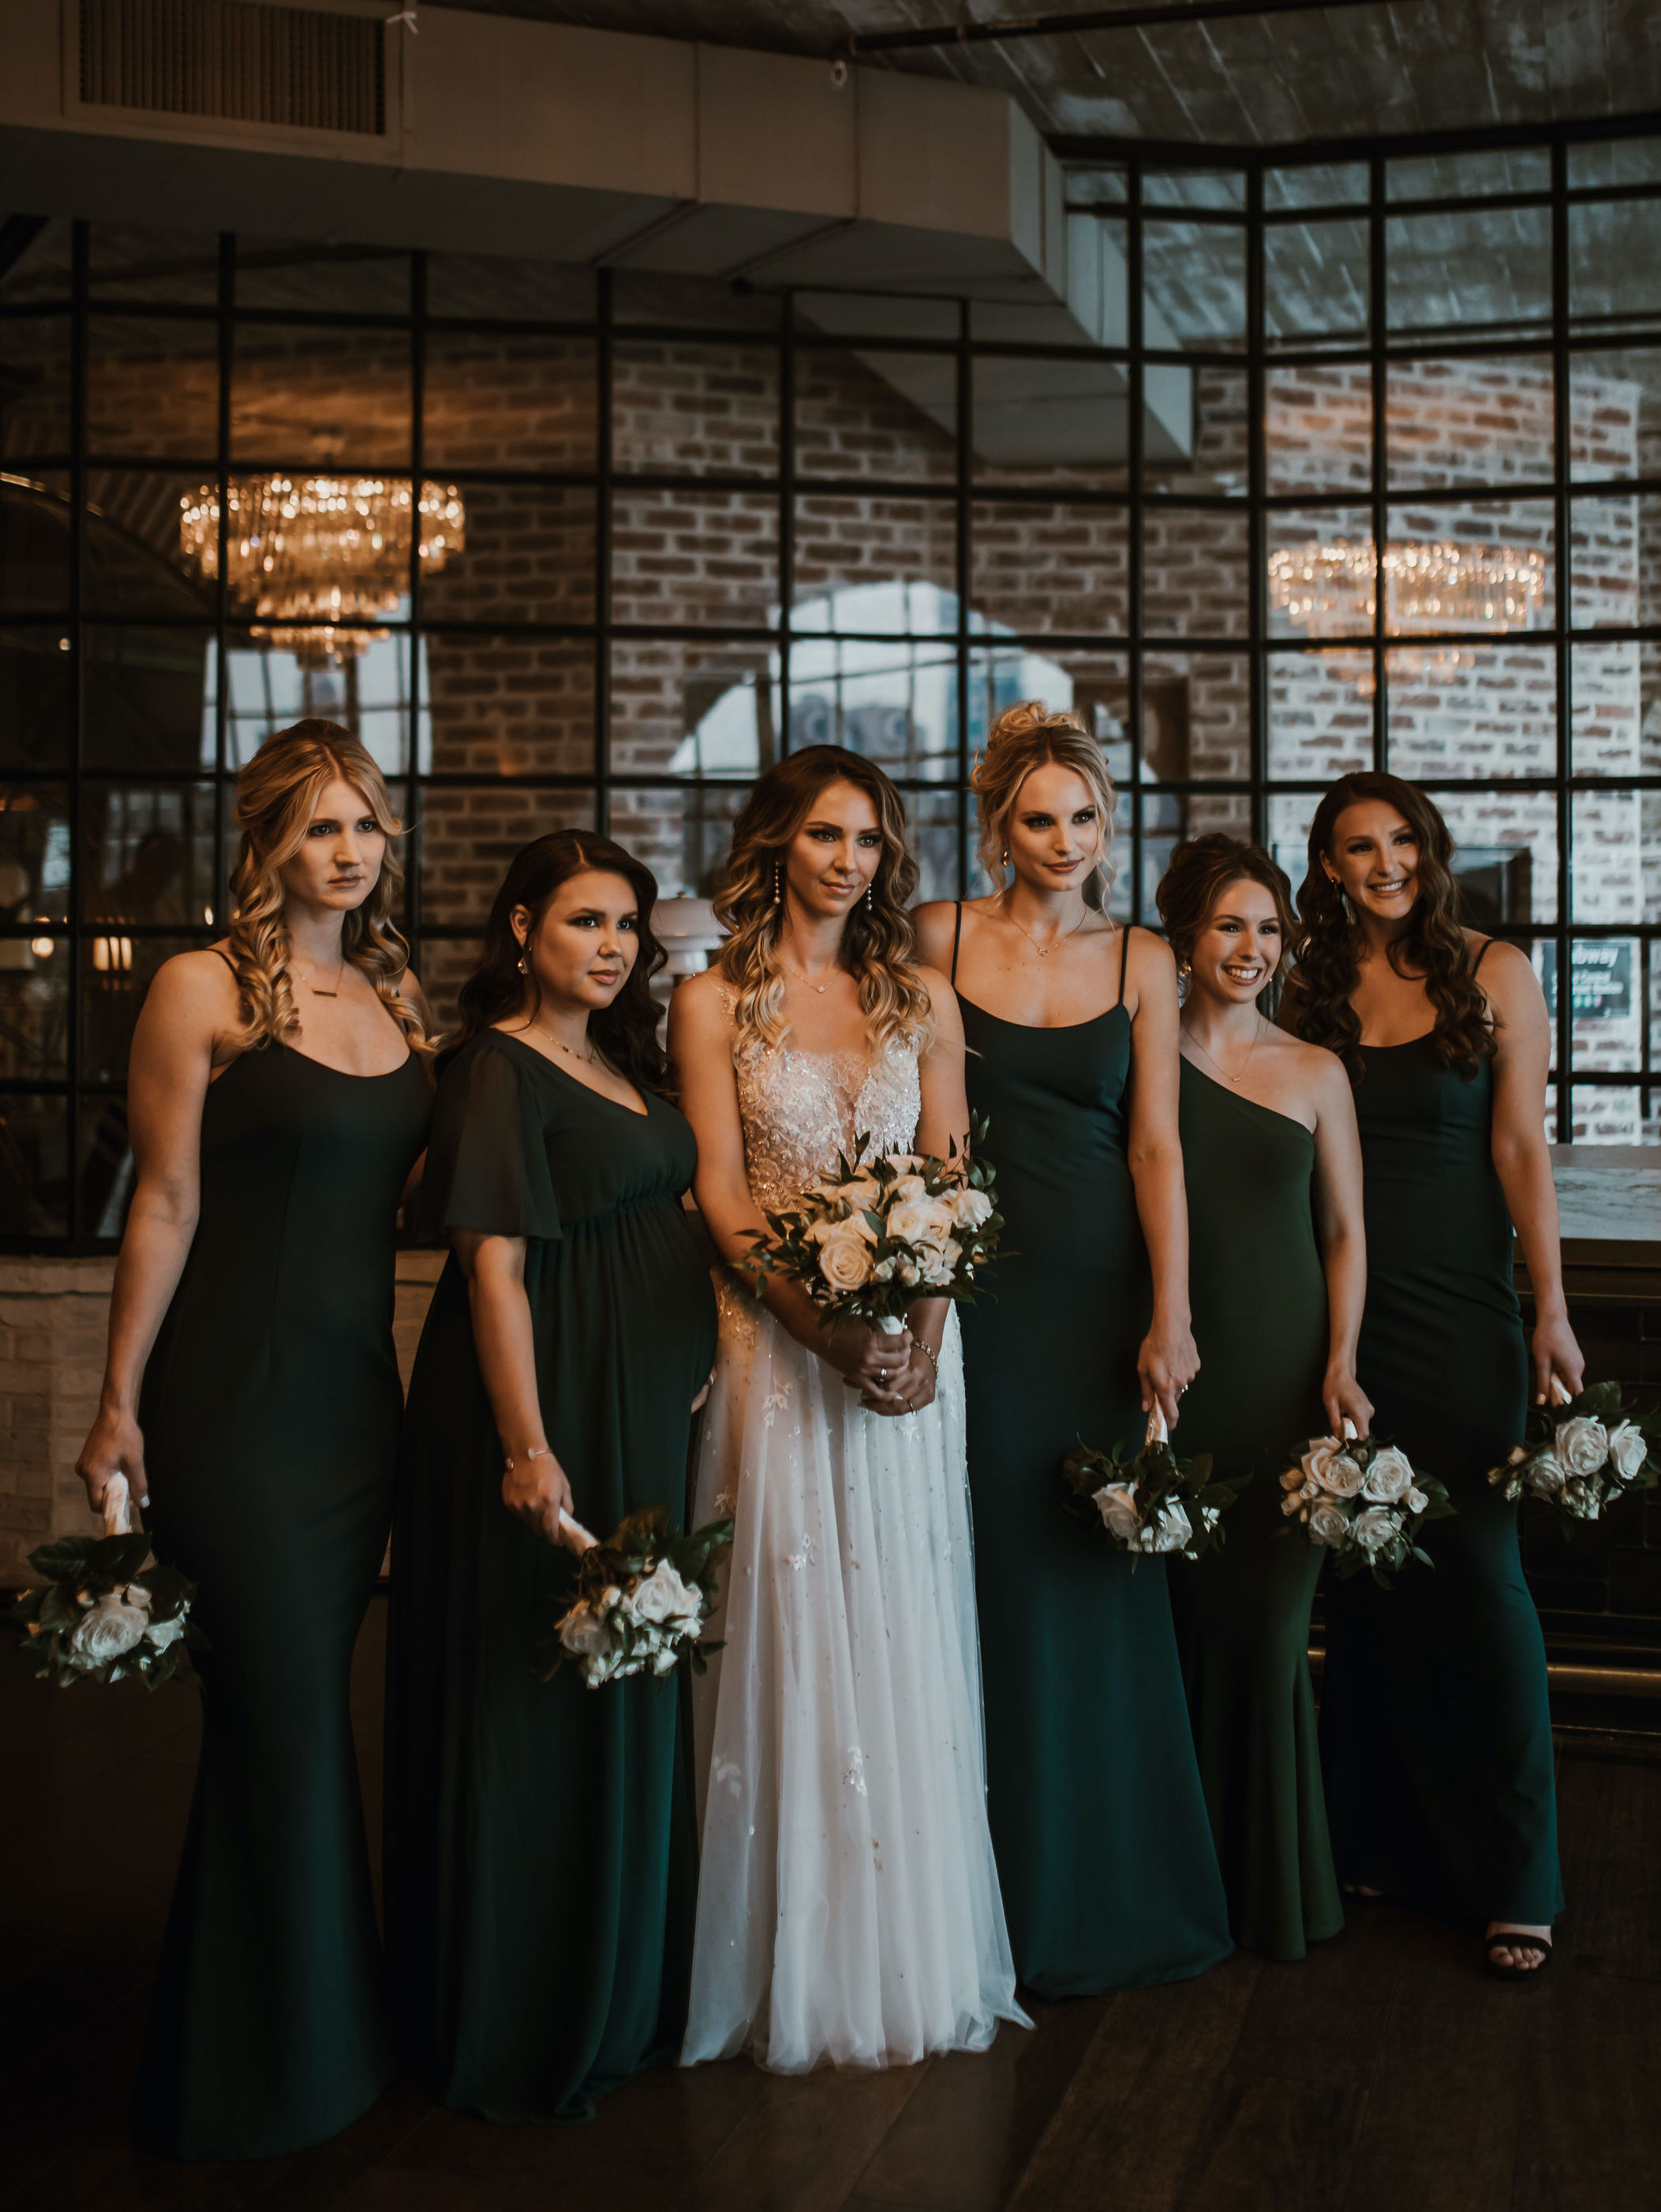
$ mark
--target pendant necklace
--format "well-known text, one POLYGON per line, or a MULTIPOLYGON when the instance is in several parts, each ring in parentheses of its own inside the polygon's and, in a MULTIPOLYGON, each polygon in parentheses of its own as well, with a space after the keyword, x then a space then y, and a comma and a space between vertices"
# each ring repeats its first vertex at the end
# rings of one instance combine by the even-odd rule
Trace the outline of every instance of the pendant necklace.
POLYGON ((1090 909, 1086 907, 1076 922, 1068 930, 1057 933, 1049 945, 1040 944, 1015 918, 1006 904, 1003 915, 1032 945, 1041 958, 1047 958, 1056 945, 1077 932, 1088 916, 1090 909))
POLYGON ((1261 1016, 1259 1028, 1256 1030, 1244 1064, 1238 1075, 1232 1075, 1209 1053, 1191 1030, 1184 1031, 1188 1040, 1231 1087, 1238 1087, 1244 1080, 1261 1034, 1261 1016))
POLYGON ((532 1020, 528 1025, 543 1036, 559 1050, 581 1064, 593 1066, 598 1063, 598 1054, 592 1049, 586 1054, 576 1051, 560 1038, 532 1020))
POLYGON ((785 968, 784 972, 788 979, 797 981, 820 995, 824 995, 828 989, 828 983, 813 983, 806 972, 795 973, 785 968))
POLYGON ((338 971, 336 985, 333 988, 325 989, 319 988, 309 979, 306 979, 307 990, 315 997, 334 999, 338 997, 344 974, 345 961, 344 954, 338 971))

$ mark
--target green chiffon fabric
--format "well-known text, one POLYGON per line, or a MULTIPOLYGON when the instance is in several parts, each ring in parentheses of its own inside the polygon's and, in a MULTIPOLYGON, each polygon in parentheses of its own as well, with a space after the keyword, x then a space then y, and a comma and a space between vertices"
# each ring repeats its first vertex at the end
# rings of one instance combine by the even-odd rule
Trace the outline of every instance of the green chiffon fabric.
POLYGON ((1184 1059, 1181 1069, 1180 1120, 1189 1226, 1190 1299, 1201 1370, 1183 1398, 1176 1444, 1183 1457, 1209 1452, 1220 1476, 1255 1478, 1226 1513, 1224 1542, 1193 1562, 1173 1561, 1171 1586, 1198 1758, 1236 1938, 1245 1948, 1283 1960, 1303 1958, 1308 1943, 1339 1934, 1344 1917, 1329 1841, 1307 1646, 1311 1604, 1323 1554, 1281 1512, 1277 1474, 1293 1443, 1325 1431, 1321 1389, 1329 1346, 1329 1305, 1311 1203, 1315 1139, 1301 1123, 1224 1088, 1184 1059))
POLYGON ((141 1399, 155 1553, 199 1582, 195 1616, 210 1644, 195 1660, 203 1696, 203 1748, 185 1847, 149 2014, 133 2107, 134 2132, 145 2147, 193 2160, 276 2156, 327 2139, 374 2102, 395 2072, 349 1705, 352 1650, 376 1583, 390 1522, 402 1395, 392 1341, 395 1224, 401 1193, 427 1134, 431 1088, 415 1055, 386 1077, 356 1078, 277 1043, 245 1053, 210 1085, 203 1108, 199 1225, 148 1365, 141 1399))
POLYGON ((1364 1158, 1369 1280, 1358 1375, 1376 1407, 1375 1429, 1447 1486, 1457 1517, 1426 1526, 1421 1540, 1434 1566, 1408 1565, 1386 1594, 1365 1576, 1329 1584, 1321 1735, 1335 1860, 1343 1880, 1378 1887, 1462 1925, 1479 1928, 1491 1918, 1545 1925, 1561 1911, 1551 1729, 1543 1638, 1518 1558, 1517 1506, 1506 1504, 1485 1476, 1524 1437, 1529 1385, 1527 1352, 1512 1280, 1512 1229, 1492 1158, 1493 1071, 1484 1064, 1469 1080, 1439 1065, 1427 1037, 1392 1048, 1367 1047, 1355 1095, 1364 1158))
POLYGON ((988 1145, 1006 1224, 993 1297, 963 1310, 970 1468, 984 1680, 989 1820, 1018 1975, 1039 1996, 1062 1997, 1173 1981, 1201 1973, 1232 1951, 1226 1905, 1191 1739, 1163 1559, 1132 1559, 1066 1507, 1062 1460, 1078 1443, 1138 1443, 1144 1427, 1135 1360, 1151 1311, 1151 1280, 1126 1153, 1131 1020, 1122 1004, 1086 1024, 1039 1030, 1004 1022, 964 1000, 970 1104, 992 1120, 988 1145))
MULTIPOLYGON (((413 2063, 446 2103, 497 2121, 545 2121, 587 2117, 594 2096, 676 2049, 684 2021, 696 1878, 696 1834, 682 1683, 636 1678, 591 1691, 572 1668, 544 1680, 555 1623, 569 1601, 575 1560, 511 1515, 502 1500, 502 1455, 478 1367, 465 1280, 453 1255, 436 1289, 411 1381, 394 1539, 387 1705, 386 1892, 389 1961, 413 2063)), ((691 1402, 709 1375, 716 1346, 714 1290, 680 1203, 697 1161, 691 1128, 672 1105, 653 1097, 644 1116, 593 1091, 520 1041, 488 1031, 463 1048, 441 1080, 424 1188, 431 1228, 522 1237, 542 1413, 582 1523, 605 1536, 627 1511, 660 1504, 684 1526, 691 1402)))

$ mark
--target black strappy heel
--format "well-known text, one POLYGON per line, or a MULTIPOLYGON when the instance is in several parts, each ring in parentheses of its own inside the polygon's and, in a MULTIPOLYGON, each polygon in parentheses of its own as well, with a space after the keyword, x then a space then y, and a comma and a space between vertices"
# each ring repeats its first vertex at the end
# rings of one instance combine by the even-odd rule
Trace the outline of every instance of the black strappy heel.
POLYGON ((1485 1939, 1488 1975, 1499 1982, 1532 1982, 1543 1975, 1551 1963, 1553 1947, 1549 1938, 1512 1930, 1501 1930, 1485 1939), (1494 1955, 1498 1949, 1530 1948, 1543 1953, 1538 1966, 1530 1967, 1499 1963, 1494 1955))

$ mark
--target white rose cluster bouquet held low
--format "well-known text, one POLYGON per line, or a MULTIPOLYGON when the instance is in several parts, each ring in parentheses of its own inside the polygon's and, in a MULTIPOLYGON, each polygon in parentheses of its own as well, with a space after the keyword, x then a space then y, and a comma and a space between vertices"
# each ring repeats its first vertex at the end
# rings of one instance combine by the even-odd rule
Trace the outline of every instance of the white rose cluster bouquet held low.
POLYGON ((1661 1470, 1650 1451, 1650 1440, 1661 1433, 1661 1420, 1628 1411, 1618 1382, 1599 1382, 1573 1397, 1555 1380, 1555 1403, 1530 1411, 1526 1443, 1513 1449, 1507 1462, 1490 1470, 1488 1479, 1509 1501, 1530 1496, 1555 1506, 1564 1534, 1579 1525, 1600 1521, 1610 1504, 1633 1492, 1655 1487, 1661 1470))
POLYGON ((1311 1542, 1332 1550, 1334 1572, 1342 1579, 1366 1567, 1380 1587, 1390 1587, 1390 1576, 1411 1559, 1433 1565, 1415 1540, 1424 1521, 1448 1518, 1457 1511, 1439 1480, 1415 1471, 1403 1451, 1373 1437, 1360 1440, 1348 1433, 1343 1440, 1328 1434, 1294 1447, 1298 1462, 1281 1475, 1283 1514, 1303 1522, 1311 1542))
POLYGON ((732 1550, 733 1520, 717 1520, 684 1537, 669 1531, 667 1508, 656 1506, 627 1516, 610 1538, 601 1542, 568 1515, 561 1514, 561 1536, 579 1556, 576 1599, 556 1626, 558 1647, 548 1675, 575 1661, 590 1689, 643 1673, 661 1678, 672 1674, 684 1657, 700 1673, 719 1644, 702 1640, 702 1630, 718 1601, 716 1571, 732 1550))
POLYGON ((105 1532, 101 1536, 74 1535, 36 1548, 28 1557, 36 1571, 47 1578, 44 1586, 29 1589, 12 1608, 11 1618, 23 1632, 18 1649, 36 1675, 67 1688, 80 1681, 113 1682, 132 1676, 153 1690, 173 1676, 187 1648, 205 1649, 208 1638, 187 1620, 197 1586, 176 1570, 149 1564, 149 1537, 131 1528, 128 1484, 119 1474, 107 1484, 103 1502, 105 1532))
POLYGON ((1108 1451, 1085 1445, 1065 1458, 1062 1469, 1074 1510, 1097 1516, 1115 1545, 1135 1555, 1177 1553, 1192 1560, 1224 1538, 1220 1516, 1246 1486, 1247 1478, 1214 1480, 1209 1454, 1179 1461, 1171 1448, 1163 1416, 1157 1406, 1149 1416, 1146 1440, 1135 1455, 1127 1457, 1121 1444, 1108 1451))
POLYGON ((858 1136, 851 1162, 846 1156, 790 1209, 766 1215, 771 1235, 755 1231, 757 1268, 794 1282, 820 1310, 826 1327, 847 1319, 861 1319, 889 1334, 900 1334, 910 1306, 920 1297, 939 1297, 972 1303, 982 1275, 995 1255, 1003 1221, 996 1210, 994 1168, 978 1155, 988 1125, 977 1119, 969 1146, 945 1160, 912 1153, 867 1157, 869 1135, 858 1136))

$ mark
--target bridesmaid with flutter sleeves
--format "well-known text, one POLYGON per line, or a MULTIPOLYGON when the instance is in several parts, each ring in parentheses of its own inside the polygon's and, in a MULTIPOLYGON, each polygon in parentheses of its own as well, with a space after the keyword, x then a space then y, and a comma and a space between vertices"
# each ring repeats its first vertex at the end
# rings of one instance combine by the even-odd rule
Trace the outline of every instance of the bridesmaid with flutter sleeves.
POLYGON ((1526 954, 1459 924, 1447 823, 1426 794, 1393 775, 1369 772, 1342 778, 1322 799, 1311 829, 1296 969, 1281 1019, 1342 1060, 1353 1082, 1363 1157, 1368 1287, 1358 1365, 1375 1402, 1377 1430, 1446 1486, 1457 1513, 1421 1534, 1435 1571, 1409 1565, 1384 1593, 1364 1575, 1329 1585, 1321 1728, 1332 1838, 1339 1875, 1360 1890, 1392 1894, 1483 1934, 1490 1973, 1506 1981, 1534 1978, 1550 1963, 1552 1924, 1563 1902, 1558 1867, 1552 1737, 1542 1634, 1518 1557, 1518 1512, 1485 1478, 1523 1440, 1530 1397, 1543 1405, 1555 1383, 1578 1393, 1584 1367, 1563 1300, 1555 1194, 1543 1133, 1550 1039, 1544 996, 1526 954), (1512 1276, 1513 1225, 1536 1305, 1531 1342, 1524 1337, 1512 1276))
POLYGON ((101 1408, 77 1463, 95 1510, 113 1475, 125 1474, 161 1559, 197 1580, 204 1737, 195 1796, 145 2038, 134 2107, 134 2130, 146 2145, 183 2159, 236 2160, 289 2153, 332 2136, 373 2103, 394 2074, 349 1705, 351 1653, 379 1574, 389 1526, 402 1395, 392 1338, 396 1213, 425 1142, 432 1101, 424 1005, 396 928, 399 827, 375 763, 344 728, 313 719, 268 738, 239 778, 233 927, 217 945, 168 959, 153 981, 133 1037, 127 1095, 137 1182, 116 1273, 101 1408))

